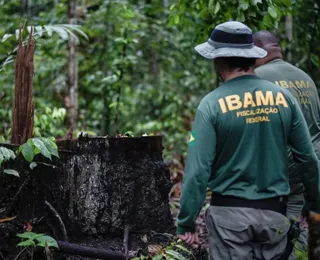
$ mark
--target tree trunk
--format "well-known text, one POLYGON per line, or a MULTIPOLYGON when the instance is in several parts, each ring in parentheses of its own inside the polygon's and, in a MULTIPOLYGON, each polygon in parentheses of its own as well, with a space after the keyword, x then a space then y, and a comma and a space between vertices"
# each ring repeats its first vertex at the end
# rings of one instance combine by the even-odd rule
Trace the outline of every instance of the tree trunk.
MULTIPOLYGON (((105 93, 103 98, 104 108, 102 121, 101 128, 101 135, 106 136, 104 135, 110 134, 111 116, 111 111, 109 106, 111 101, 110 88, 108 83, 104 83, 104 93, 105 93)), ((104 25, 105 27, 105 35, 103 36, 104 42, 104 46, 105 46, 101 53, 101 57, 104 57, 105 53, 109 51, 109 37, 113 32, 110 25, 110 18, 109 18, 111 11, 112 5, 112 1, 109 1, 106 8, 106 14, 105 12, 106 21, 104 25)), ((105 77, 108 76, 108 60, 109 59, 105 58, 102 64, 103 71, 105 72, 105 77)))
MULTIPOLYGON (((12 176, 0 175, 0 209, 9 208, 22 183, 25 187, 20 193, 18 201, 14 202, 15 206, 8 217, 17 216, 15 220, 4 225, 0 225, 0 253, 6 256, 15 253, 17 241, 16 233, 23 232, 23 226, 31 226, 33 232, 44 233, 54 236, 58 240, 65 240, 72 245, 64 250, 72 253, 71 248, 75 249, 74 253, 79 255, 66 257, 68 260, 83 259, 80 255, 101 254, 115 251, 132 255, 140 249, 147 255, 147 245, 151 243, 161 244, 169 242, 157 233, 168 233, 175 234, 175 229, 169 206, 169 192, 172 186, 169 170, 162 160, 162 136, 156 136, 152 137, 122 138, 97 138, 81 137, 77 140, 65 140, 60 143, 60 160, 53 162, 55 168, 40 163, 31 173, 27 165, 17 161, 11 168, 17 169, 20 173, 21 177, 13 182, 12 176), (27 176, 32 177, 28 181, 27 176)), ((49 163, 38 157, 37 161, 49 163)))
POLYGON ((14 99, 12 115, 12 129, 11 142, 15 144, 21 144, 25 142, 32 137, 33 133, 34 117, 34 107, 32 101, 32 92, 33 82, 34 66, 33 62, 34 58, 34 41, 31 36, 32 32, 31 33, 27 45, 22 46, 22 37, 20 32, 19 40, 19 44, 15 64, 15 80, 14 99))
MULTIPOLYGON (((68 94, 66 97, 65 103, 67 110, 67 127, 75 129, 76 128, 78 108, 78 66, 76 54, 76 41, 74 37, 70 36, 68 47, 68 78, 67 82, 68 90, 68 94)), ((69 24, 76 24, 76 14, 77 0, 68 0, 68 12, 69 24)))
POLYGON ((292 45, 293 33, 293 29, 292 16, 286 16, 285 25, 286 30, 287 46, 287 53, 286 60, 291 63, 292 61, 292 45))
MULTIPOLYGON (((152 46, 153 42, 151 41, 150 40, 148 48, 149 64, 149 71, 151 78, 152 81, 157 81, 159 78, 160 69, 160 65, 159 56, 156 49, 152 46)), ((154 14, 151 11, 152 6, 152 2, 151 0, 147 0, 145 1, 146 5, 146 16, 149 20, 148 25, 148 30, 150 35, 154 35, 154 31, 152 27, 152 19, 156 18, 154 14)))
POLYGON ((21 4, 22 8, 21 11, 22 9, 22 16, 26 15, 27 17, 28 13, 28 8, 29 10, 28 5, 28 0, 21 0, 21 4))

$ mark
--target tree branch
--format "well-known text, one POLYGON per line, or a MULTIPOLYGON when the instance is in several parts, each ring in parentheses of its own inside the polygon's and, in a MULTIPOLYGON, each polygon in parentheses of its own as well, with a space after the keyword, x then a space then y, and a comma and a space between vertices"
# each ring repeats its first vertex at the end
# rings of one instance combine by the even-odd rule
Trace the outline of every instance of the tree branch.
POLYGON ((94 258, 110 260, 125 260, 127 259, 126 255, 123 254, 119 252, 107 250, 99 248, 96 248, 73 244, 61 241, 59 241, 59 251, 70 254, 75 255, 94 258))
POLYGON ((128 247, 129 235, 129 226, 126 225, 124 231, 124 238, 123 242, 125 254, 127 256, 129 251, 128 247))
POLYGON ((53 206, 46 200, 44 202, 47 207, 57 220, 60 226, 61 232, 62 230, 62 235, 63 241, 68 241, 67 232, 64 224, 60 216, 53 206))

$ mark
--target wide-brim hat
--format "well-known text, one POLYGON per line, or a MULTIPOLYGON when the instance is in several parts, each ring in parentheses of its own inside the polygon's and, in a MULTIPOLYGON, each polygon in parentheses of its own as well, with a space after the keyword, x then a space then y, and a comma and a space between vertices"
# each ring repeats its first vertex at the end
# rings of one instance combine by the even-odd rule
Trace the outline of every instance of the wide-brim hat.
POLYGON ((267 56, 267 52, 261 48, 258 47, 253 44, 252 32, 251 29, 244 24, 239 22, 233 21, 229 21, 216 26, 207 42, 198 45, 194 48, 199 54, 205 58, 210 59, 214 59, 220 57, 233 57, 256 58, 263 58, 267 56))

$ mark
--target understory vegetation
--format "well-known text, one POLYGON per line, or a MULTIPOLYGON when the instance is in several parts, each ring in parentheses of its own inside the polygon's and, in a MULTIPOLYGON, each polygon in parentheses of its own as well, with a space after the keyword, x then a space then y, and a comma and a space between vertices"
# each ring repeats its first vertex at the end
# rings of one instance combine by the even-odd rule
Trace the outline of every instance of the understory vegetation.
MULTIPOLYGON (((34 122, 34 138, 29 140, 18 150, 30 164, 31 169, 37 166, 37 162, 33 161, 35 155, 39 153, 48 158, 58 155, 54 139, 77 138, 81 132, 94 136, 115 136, 122 134, 131 137, 158 135, 163 135, 164 157, 169 166, 174 186, 170 194, 170 205, 175 218, 179 210, 179 199, 189 132, 191 128, 195 110, 202 97, 217 87, 217 79, 211 62, 199 57, 193 49, 195 45, 206 40, 214 27, 219 23, 232 19, 244 22, 254 30, 270 29, 279 36, 284 52, 284 58, 293 64, 305 70, 320 87, 319 58, 320 47, 317 41, 320 36, 320 6, 316 1, 306 0, 242 0, 236 1, 208 0, 164 0, 160 1, 114 0, 70 0, 68 5, 68 0, 14 0, 6 1, 0 0, 0 21, 3 26, 0 29, 0 143, 10 143, 14 81, 15 83, 14 63, 17 52, 19 28, 25 42, 31 34, 35 40, 36 48, 34 60, 35 68, 33 80, 34 122), (70 63, 74 65, 70 72, 70 63)), ((19 246, 25 246, 32 253, 32 246, 55 247, 55 242, 49 237, 28 233, 18 235, 22 240, 19 246)), ((181 244, 173 242, 168 248, 155 250, 153 259, 161 259, 164 255, 168 259, 181 259, 181 251, 187 251, 181 244)), ((3 161, 15 159, 16 153, 4 147, 0 147, 0 165, 3 161)), ((208 192, 207 201, 198 220, 200 237, 206 242, 206 234, 202 216, 211 196, 208 192)), ((4 169, 3 173, 19 177, 19 172, 13 169, 4 169)), ((301 252, 301 259, 306 259, 305 252, 301 252)))

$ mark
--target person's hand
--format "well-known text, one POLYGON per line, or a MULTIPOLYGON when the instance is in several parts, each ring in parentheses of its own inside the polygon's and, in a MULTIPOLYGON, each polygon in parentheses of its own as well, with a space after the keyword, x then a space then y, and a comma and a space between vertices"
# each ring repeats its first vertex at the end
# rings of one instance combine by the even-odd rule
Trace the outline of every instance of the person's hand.
POLYGON ((308 225, 306 217, 304 217, 300 216, 298 220, 300 227, 304 228, 308 228, 308 225))
POLYGON ((198 247, 199 242, 200 243, 198 235, 198 233, 194 233, 188 232, 182 235, 178 235, 179 238, 183 241, 190 246, 194 248, 198 247))

